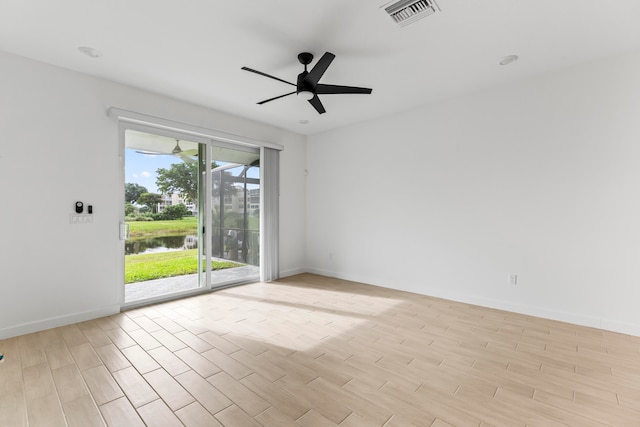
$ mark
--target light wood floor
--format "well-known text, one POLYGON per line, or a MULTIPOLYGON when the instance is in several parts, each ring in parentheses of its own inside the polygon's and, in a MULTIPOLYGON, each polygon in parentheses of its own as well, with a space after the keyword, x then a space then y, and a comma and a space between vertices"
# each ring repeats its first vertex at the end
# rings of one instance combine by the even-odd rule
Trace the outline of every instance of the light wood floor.
POLYGON ((135 310, 100 319, 0 341, 6 359, 0 365, 0 426, 181 426, 408 426, 640 426, 640 338, 312 275, 301 275, 269 284, 252 284, 135 310))

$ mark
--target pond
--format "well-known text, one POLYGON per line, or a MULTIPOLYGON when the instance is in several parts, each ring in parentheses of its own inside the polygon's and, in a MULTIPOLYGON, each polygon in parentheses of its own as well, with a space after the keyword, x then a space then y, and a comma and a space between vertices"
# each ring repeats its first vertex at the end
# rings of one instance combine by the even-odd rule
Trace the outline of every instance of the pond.
POLYGON ((171 236, 149 237, 129 240, 125 242, 125 255, 152 253, 175 251, 198 248, 198 237, 195 235, 179 235, 177 236, 171 236))

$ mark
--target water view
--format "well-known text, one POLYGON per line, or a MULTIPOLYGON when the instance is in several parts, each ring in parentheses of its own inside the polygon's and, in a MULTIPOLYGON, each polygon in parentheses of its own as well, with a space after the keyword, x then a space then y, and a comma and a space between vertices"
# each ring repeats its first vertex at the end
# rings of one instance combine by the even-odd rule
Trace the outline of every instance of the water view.
POLYGON ((192 249, 196 249, 198 245, 198 237, 195 235, 190 235, 185 235, 149 237, 133 239, 125 242, 125 255, 155 253, 177 251, 192 249))

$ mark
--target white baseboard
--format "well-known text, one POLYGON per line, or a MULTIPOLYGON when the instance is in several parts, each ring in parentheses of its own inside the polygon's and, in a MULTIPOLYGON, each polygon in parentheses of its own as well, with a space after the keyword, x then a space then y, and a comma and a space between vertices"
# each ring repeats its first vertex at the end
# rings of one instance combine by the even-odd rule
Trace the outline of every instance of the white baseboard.
POLYGON ((309 272, 309 270, 305 268, 295 268, 297 269, 293 269, 281 271, 279 273, 280 278, 282 278, 292 276, 309 272))
POLYGON ((473 295, 457 294, 437 289, 427 289, 423 292, 418 292, 414 289, 396 287, 383 284, 369 278, 357 275, 347 274, 316 268, 308 268, 306 272, 324 276, 394 289, 464 303, 547 319, 583 326, 596 328, 629 335, 640 336, 640 325, 634 324, 582 314, 549 310, 544 308, 519 304, 506 301, 491 299, 473 295))
POLYGON ((609 320, 603 319, 601 328, 607 330, 640 337, 640 325, 623 322, 609 320))
POLYGON ((0 340, 31 333, 53 328, 66 325, 98 318, 115 314, 120 312, 120 306, 116 305, 67 315, 54 317, 18 325, 0 329, 0 340))

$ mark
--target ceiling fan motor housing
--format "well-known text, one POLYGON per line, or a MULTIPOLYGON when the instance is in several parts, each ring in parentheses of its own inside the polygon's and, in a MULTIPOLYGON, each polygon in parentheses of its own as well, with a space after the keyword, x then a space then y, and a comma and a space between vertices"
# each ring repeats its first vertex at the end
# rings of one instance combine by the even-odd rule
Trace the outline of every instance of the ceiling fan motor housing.
POLYGON ((298 75, 296 88, 296 93, 298 96, 302 92, 309 92, 315 95, 312 85, 304 80, 308 74, 307 67, 313 60, 313 54, 307 52, 303 52, 298 55, 298 59, 300 63, 304 65, 304 71, 298 75))
POLYGON ((298 75, 297 82, 297 91, 296 91, 298 94, 303 91, 312 92, 314 92, 313 87, 311 84, 305 81, 305 77, 308 75, 308 71, 304 71, 298 75))
POLYGON ((298 59, 300 63, 304 65, 306 71, 306 66, 312 62, 313 58, 313 54, 312 54, 308 52, 303 52, 298 55, 298 59))

